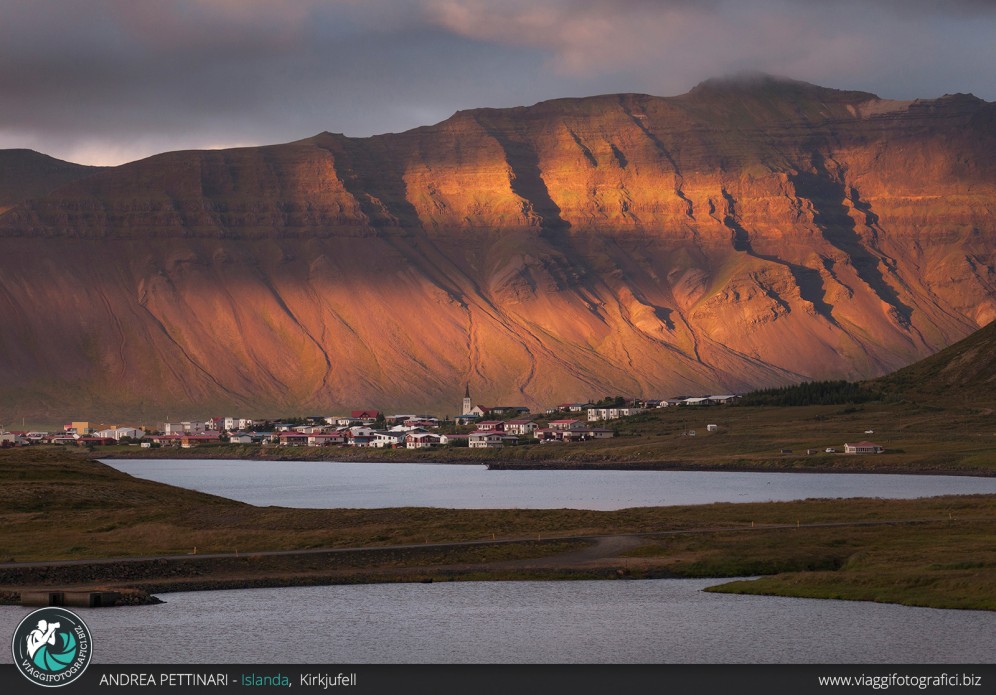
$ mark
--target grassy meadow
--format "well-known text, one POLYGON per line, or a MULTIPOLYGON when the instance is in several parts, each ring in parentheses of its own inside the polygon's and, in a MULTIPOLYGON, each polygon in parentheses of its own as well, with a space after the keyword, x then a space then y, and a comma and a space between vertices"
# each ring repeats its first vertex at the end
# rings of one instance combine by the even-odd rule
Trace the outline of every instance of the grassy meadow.
MULTIPOLYGON (((323 548, 354 548, 481 541, 482 547, 433 550, 388 567, 352 563, 352 581, 606 577, 736 577, 766 575, 761 580, 728 584, 715 590, 881 601, 940 607, 996 609, 996 497, 979 495, 907 500, 854 499, 627 509, 609 512, 577 510, 458 510, 415 508, 364 510, 311 510, 258 507, 127 476, 80 453, 63 449, 30 448, 0 451, 0 563, 219 553, 252 553, 323 548), (599 536, 624 537, 629 543, 613 554, 587 557, 577 549, 596 544, 599 536)), ((276 583, 306 581, 305 572, 289 561, 282 566, 256 570, 276 583)), ((327 575, 315 575, 311 581, 331 581, 327 575)))

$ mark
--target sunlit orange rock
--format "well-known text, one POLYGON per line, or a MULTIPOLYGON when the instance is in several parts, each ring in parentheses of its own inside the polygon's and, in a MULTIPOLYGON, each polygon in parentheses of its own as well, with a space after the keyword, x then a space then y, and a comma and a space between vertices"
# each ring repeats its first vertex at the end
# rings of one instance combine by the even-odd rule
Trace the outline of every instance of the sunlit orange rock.
POLYGON ((651 397, 735 391, 808 379, 874 377, 931 354, 996 318, 996 106, 966 94, 904 103, 765 77, 746 81, 710 81, 677 98, 627 94, 549 101, 527 108, 466 110, 435 126, 360 140, 326 133, 302 141, 267 147, 168 153, 88 175, 47 194, 0 193, 21 201, 0 215, 0 417, 140 414, 154 419, 183 414, 324 412, 354 406, 455 413, 468 380, 477 402, 540 405, 620 394, 651 397))

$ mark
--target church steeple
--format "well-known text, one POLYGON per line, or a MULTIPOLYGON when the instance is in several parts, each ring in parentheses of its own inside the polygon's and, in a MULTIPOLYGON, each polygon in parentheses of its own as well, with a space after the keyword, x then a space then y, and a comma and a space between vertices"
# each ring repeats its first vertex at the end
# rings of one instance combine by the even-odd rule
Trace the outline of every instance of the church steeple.
POLYGON ((462 409, 462 415, 469 415, 473 407, 470 395, 469 382, 467 382, 466 386, 465 395, 463 400, 462 409))

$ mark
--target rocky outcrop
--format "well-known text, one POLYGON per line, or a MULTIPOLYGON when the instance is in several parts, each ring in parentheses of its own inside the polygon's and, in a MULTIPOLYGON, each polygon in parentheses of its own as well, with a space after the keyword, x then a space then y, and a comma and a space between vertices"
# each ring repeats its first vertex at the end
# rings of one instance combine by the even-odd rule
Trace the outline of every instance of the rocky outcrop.
POLYGON ((454 413, 467 380, 479 400, 539 405, 618 393, 649 396, 726 391, 818 378, 876 376, 931 354, 996 318, 996 106, 966 94, 906 103, 759 76, 750 80, 710 81, 677 98, 619 95, 550 101, 526 108, 462 111, 438 125, 361 140, 328 133, 287 145, 164 154, 90 175, 1 214, 0 311, 6 326, 0 337, 0 412, 124 414, 137 411, 158 418, 183 412, 319 410, 358 405, 454 413))

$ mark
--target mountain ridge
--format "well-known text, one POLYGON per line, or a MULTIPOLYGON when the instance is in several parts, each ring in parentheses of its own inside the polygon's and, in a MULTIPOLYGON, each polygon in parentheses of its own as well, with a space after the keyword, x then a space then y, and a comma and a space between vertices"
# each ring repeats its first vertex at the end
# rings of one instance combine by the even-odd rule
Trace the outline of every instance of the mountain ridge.
POLYGON ((0 336, 0 374, 7 382, 0 409, 73 407, 108 412, 201 409, 384 407, 454 411, 467 380, 483 402, 522 402, 533 407, 615 393, 651 397, 676 393, 733 391, 816 378, 873 378, 932 354, 996 318, 996 105, 964 95, 904 102, 799 83, 762 81, 762 88, 713 82, 677 98, 627 94, 546 101, 526 108, 461 110, 439 124, 364 139, 326 132, 284 145, 167 153, 93 173, 0 213, 0 239, 13 252, 0 262, 0 308, 12 328, 0 336), (59 321, 46 320, 47 307, 59 307, 59 321))

